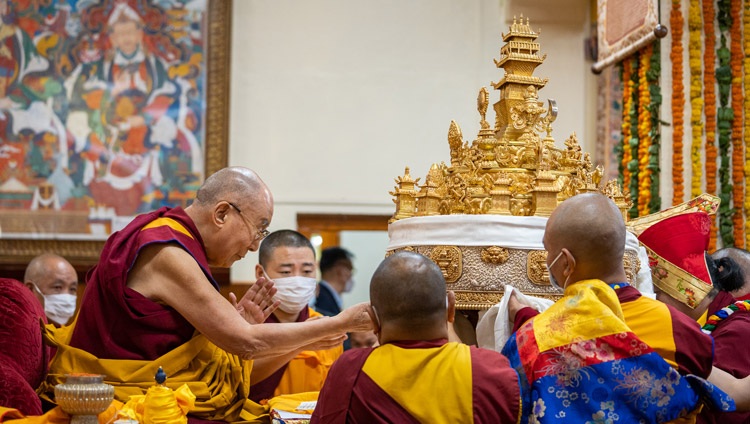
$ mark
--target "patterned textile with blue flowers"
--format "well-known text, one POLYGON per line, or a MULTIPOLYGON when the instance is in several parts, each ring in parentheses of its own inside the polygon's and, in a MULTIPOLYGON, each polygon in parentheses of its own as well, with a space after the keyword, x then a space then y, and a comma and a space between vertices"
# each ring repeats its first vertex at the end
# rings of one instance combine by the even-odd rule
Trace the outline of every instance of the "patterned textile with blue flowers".
POLYGON ((586 280, 567 286, 563 298, 543 313, 521 326, 504 347, 503 351, 520 376, 524 422, 539 423, 558 421, 587 423, 660 423, 693 416, 703 400, 713 404, 714 408, 725 411, 734 410, 734 402, 718 388, 695 376, 682 376, 647 345, 635 336, 626 325, 615 291, 601 280, 586 280))

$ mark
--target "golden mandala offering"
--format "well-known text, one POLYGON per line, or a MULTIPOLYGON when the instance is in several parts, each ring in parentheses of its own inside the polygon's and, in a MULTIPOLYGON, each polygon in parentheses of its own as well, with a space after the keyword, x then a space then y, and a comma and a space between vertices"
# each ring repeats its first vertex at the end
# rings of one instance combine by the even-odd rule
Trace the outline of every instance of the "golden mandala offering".
MULTIPOLYGON (((549 80, 533 76, 533 71, 547 57, 539 55, 538 33, 532 30, 528 19, 517 21, 515 17, 508 34, 503 34, 499 60, 494 63, 506 72, 499 82, 490 85, 501 94, 498 102, 494 103, 495 121, 493 127, 487 120, 490 96, 486 87, 480 89, 477 103, 481 128, 472 143, 465 141, 458 123, 451 121, 448 132, 450 163, 433 164, 420 186, 420 178, 413 179, 407 166, 403 175, 396 178, 392 197, 397 209, 390 221, 388 254, 401 250, 414 251, 431 258, 441 268, 449 288, 456 293, 457 305, 460 309, 485 309, 499 302, 507 283, 530 295, 555 299, 560 295, 550 284, 546 266, 546 254, 542 241, 547 218, 561 202, 579 193, 600 192, 610 197, 626 217, 629 201, 615 180, 602 184, 603 168, 592 164, 589 153, 583 152, 575 133, 564 141, 564 148, 558 148, 552 135, 552 124, 559 113, 555 101, 541 102, 537 94, 549 80)), ((629 282, 637 286, 637 274, 649 269, 644 254, 639 258, 639 245, 635 235, 628 233, 624 260, 629 282)))

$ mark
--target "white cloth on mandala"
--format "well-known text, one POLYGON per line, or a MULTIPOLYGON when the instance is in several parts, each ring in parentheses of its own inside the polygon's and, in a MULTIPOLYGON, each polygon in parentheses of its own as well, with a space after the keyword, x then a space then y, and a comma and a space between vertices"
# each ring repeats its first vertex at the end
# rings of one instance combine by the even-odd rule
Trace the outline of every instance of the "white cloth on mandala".
POLYGON ((538 311, 541 312, 550 307, 554 302, 548 299, 526 295, 519 290, 510 285, 505 285, 505 293, 498 304, 494 305, 486 311, 479 321, 476 328, 477 343, 479 347, 493 350, 500 352, 505 344, 512 334, 513 325, 509 321, 508 305, 510 297, 509 294, 515 291, 517 297, 520 302, 529 305, 538 311))

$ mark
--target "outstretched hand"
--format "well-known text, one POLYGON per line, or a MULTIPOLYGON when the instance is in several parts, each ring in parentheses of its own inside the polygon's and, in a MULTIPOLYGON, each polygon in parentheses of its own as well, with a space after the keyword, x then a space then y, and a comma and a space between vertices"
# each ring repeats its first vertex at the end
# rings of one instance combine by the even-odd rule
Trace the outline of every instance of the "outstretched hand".
POLYGON ((277 290, 274 286, 273 282, 261 276, 247 291, 240 301, 238 302, 235 294, 230 292, 229 297, 231 302, 240 315, 250 324, 257 324, 262 323, 276 310, 280 303, 277 299, 275 302, 273 298, 277 290))
POLYGON ((510 295, 508 303, 508 312, 510 324, 515 322, 515 318, 518 312, 523 308, 532 306, 528 304, 519 300, 514 290, 510 295))
POLYGON ((344 310, 339 314, 336 317, 341 319, 344 323, 347 332, 361 332, 373 330, 374 328, 370 313, 370 306, 369 302, 363 302, 352 306, 344 310))

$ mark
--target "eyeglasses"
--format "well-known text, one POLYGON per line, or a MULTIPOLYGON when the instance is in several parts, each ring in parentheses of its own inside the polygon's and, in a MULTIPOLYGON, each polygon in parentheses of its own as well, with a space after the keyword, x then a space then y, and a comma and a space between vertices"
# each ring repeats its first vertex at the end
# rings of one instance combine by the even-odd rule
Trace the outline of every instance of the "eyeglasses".
POLYGON ((234 203, 227 201, 227 203, 239 213, 242 218, 244 223, 251 226, 255 232, 254 241, 258 241, 262 240, 267 237, 270 233, 270 231, 266 229, 259 229, 249 221, 245 217, 241 209, 237 207, 234 203))

